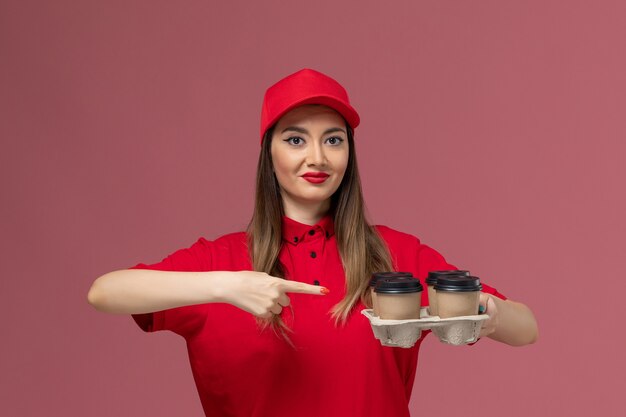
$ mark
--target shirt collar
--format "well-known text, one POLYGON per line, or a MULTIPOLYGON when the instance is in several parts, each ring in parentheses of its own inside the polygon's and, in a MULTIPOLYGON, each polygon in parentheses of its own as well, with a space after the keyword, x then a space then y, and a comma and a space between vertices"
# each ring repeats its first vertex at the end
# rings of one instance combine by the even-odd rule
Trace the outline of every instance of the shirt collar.
POLYGON ((286 216, 282 216, 282 235, 284 240, 295 245, 303 241, 315 239, 321 236, 328 238, 334 235, 334 222, 332 217, 330 214, 323 217, 316 225, 309 225, 298 222, 286 216))

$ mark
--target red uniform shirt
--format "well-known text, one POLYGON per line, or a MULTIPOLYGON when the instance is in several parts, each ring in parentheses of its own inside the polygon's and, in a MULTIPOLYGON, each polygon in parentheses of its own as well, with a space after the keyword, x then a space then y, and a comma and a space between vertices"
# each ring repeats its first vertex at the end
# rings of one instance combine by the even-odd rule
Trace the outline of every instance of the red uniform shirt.
MULTIPOLYGON (((283 310, 283 319, 294 332, 289 334, 296 348, 292 347, 270 330, 261 331, 252 315, 231 305, 215 303, 182 307, 148 314, 134 315, 135 320, 144 331, 172 330, 186 339, 192 371, 206 416, 257 416, 262 417, 305 416, 409 416, 408 406, 415 374, 421 340, 411 349, 384 347, 374 337, 368 319, 359 313, 366 306, 358 304, 344 326, 336 327, 328 311, 345 296, 345 276, 335 240, 332 218, 326 217, 314 226, 305 225, 285 217, 283 221, 283 245, 279 258, 284 266, 286 278, 327 287, 331 293, 325 296, 293 293, 289 294, 293 311, 283 310)), ((226 235, 212 242, 201 238, 189 248, 177 251, 159 263, 152 265, 139 264, 132 268, 178 271, 252 270, 246 243, 246 236, 244 232, 226 235)), ((455 269, 441 255, 412 236, 383 226, 376 227, 389 247, 396 270, 411 272, 423 282, 429 271, 455 269)), ((483 291, 505 298, 494 289, 483 284, 483 291)), ((422 291, 423 306, 428 304, 427 291, 422 291)))

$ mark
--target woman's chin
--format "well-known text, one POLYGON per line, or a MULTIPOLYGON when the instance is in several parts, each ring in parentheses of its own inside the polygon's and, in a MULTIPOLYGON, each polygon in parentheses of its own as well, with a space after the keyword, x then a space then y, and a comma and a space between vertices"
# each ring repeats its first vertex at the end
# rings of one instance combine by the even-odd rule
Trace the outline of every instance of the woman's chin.
POLYGON ((294 203, 307 206, 313 206, 321 204, 327 202, 330 198, 332 194, 328 192, 319 192, 315 193, 307 192, 309 193, 304 193, 297 195, 291 195, 290 198, 294 203))

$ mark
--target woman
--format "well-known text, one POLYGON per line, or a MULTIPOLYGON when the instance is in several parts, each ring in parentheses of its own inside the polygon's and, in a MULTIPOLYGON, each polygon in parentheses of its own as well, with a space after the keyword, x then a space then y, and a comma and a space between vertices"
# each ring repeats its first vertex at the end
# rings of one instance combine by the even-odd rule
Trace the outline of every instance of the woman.
MULTIPOLYGON (((406 416, 421 342, 409 349, 383 347, 373 336, 369 323, 359 312, 368 305, 367 286, 372 272, 387 270, 409 271, 423 280, 430 270, 454 269, 442 256, 414 237, 383 226, 370 227, 366 221, 352 133, 360 118, 350 104, 346 91, 333 78, 307 68, 286 77, 268 89, 264 99, 261 124, 261 151, 258 165, 255 209, 248 231, 226 235, 212 242, 201 238, 189 248, 177 251, 155 265, 140 264, 130 269, 111 272, 96 279, 88 295, 89 302, 101 311, 130 314, 144 331, 171 330, 186 338, 193 374, 206 415, 233 416, 381 416, 406 416)), ((511 301, 484 283, 480 301, 490 316, 480 335, 513 345, 533 343, 538 335, 533 313, 522 304, 511 301)), ((424 292, 423 304, 429 303, 424 292)))

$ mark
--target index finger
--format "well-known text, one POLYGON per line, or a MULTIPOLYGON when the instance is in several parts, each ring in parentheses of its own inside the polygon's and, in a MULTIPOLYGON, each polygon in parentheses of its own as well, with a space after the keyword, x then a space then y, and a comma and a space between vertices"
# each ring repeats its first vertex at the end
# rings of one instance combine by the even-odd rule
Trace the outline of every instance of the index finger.
POLYGON ((282 285, 285 291, 291 293, 300 293, 318 295, 325 295, 329 293, 329 290, 325 287, 303 283, 304 282, 291 281, 285 280, 282 285))

